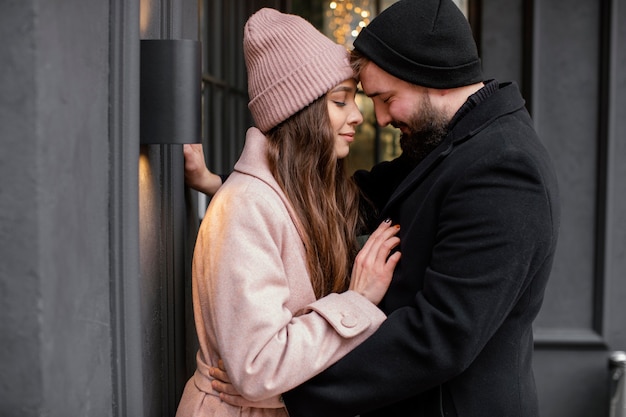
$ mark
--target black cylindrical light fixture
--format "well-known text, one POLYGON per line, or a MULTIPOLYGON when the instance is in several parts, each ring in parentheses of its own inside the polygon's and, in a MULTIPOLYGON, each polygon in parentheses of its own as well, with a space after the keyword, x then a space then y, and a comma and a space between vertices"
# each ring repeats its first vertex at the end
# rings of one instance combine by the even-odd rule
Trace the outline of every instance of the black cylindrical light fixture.
POLYGON ((140 144, 180 144, 201 142, 201 50, 199 41, 191 40, 153 39, 149 40, 141 40, 140 73, 140 144))

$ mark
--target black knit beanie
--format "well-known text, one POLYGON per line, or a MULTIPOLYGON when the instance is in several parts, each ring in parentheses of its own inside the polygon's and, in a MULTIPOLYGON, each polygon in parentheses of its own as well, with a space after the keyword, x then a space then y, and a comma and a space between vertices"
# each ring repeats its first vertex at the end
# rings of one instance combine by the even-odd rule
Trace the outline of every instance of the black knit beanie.
POLYGON ((368 58, 383 70, 398 78, 417 85, 440 89, 453 88, 472 84, 483 81, 480 58, 468 21, 452 0, 401 0, 386 9, 361 31, 354 43, 354 48, 368 58))

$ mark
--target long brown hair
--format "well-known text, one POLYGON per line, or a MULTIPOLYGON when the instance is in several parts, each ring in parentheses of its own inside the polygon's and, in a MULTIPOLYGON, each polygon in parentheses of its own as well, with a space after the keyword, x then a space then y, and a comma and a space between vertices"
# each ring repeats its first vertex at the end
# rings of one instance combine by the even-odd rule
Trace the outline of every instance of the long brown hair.
POLYGON ((337 159, 334 149, 334 137, 327 108, 326 97, 322 96, 310 105, 271 130, 268 134, 269 141, 268 156, 271 171, 294 208, 303 227, 303 241, 306 251, 306 260, 315 294, 318 298, 333 292, 342 292, 348 288, 352 265, 357 252, 356 230, 359 220, 358 207, 359 192, 354 182, 346 174, 342 160, 337 159))

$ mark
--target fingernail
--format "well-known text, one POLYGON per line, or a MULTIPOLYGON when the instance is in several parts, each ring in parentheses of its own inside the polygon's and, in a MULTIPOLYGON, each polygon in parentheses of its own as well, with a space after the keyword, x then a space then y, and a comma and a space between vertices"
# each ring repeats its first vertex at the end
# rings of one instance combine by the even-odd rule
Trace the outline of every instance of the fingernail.
POLYGON ((386 218, 384 221, 384 223, 390 223, 391 222, 391 218, 386 218))

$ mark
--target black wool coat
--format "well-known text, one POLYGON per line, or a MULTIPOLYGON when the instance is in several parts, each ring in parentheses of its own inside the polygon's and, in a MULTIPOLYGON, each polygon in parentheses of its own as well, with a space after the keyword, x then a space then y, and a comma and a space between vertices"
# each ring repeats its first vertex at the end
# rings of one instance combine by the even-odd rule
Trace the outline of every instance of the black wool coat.
POLYGON ((395 271, 391 286, 380 306, 389 317, 375 334, 330 368, 306 383, 283 395, 290 417, 377 416, 453 416, 470 417, 487 416, 534 417, 539 414, 532 368, 533 337, 532 324, 540 309, 554 256, 560 215, 557 180, 550 157, 538 137, 517 86, 507 82, 455 123, 444 141, 408 174, 400 158, 355 175, 362 189, 381 209, 381 218, 389 217, 401 225, 400 233, 402 258, 395 271))

